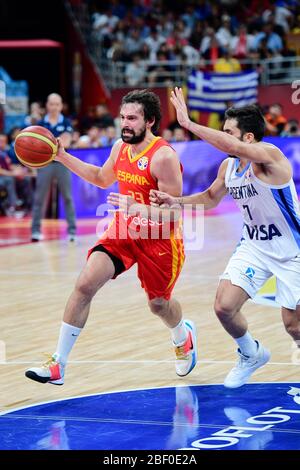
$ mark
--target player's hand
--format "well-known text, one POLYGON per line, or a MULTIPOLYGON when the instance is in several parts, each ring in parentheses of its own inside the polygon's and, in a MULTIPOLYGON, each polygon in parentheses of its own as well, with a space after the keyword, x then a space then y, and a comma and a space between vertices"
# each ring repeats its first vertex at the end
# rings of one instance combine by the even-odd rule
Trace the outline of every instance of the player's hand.
POLYGON ((188 129, 191 122, 189 118, 188 111, 185 101, 183 93, 182 88, 175 87, 174 91, 171 92, 171 95, 170 100, 175 108, 176 109, 177 119, 180 125, 185 128, 188 129))
POLYGON ((60 157, 62 157, 65 152, 65 150, 61 141, 58 137, 57 140, 57 144, 58 146, 57 153, 54 159, 56 161, 60 161, 60 157))
POLYGON ((138 203, 136 203, 135 199, 129 196, 118 193, 114 193, 112 192, 108 195, 107 200, 107 202, 115 206, 118 206, 120 210, 126 212, 126 213, 129 211, 130 207, 138 203))
POLYGON ((152 206, 164 208, 169 208, 174 206, 178 206, 179 203, 178 198, 172 196, 165 192, 164 192, 157 190, 151 189, 149 195, 150 203, 152 206))

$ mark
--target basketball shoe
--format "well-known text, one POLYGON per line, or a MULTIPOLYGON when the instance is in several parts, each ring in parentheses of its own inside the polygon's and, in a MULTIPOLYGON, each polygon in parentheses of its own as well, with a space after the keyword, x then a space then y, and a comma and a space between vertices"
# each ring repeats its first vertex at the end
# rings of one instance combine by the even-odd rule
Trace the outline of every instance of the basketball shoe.
POLYGON ((41 367, 34 367, 26 370, 25 375, 28 378, 41 383, 50 383, 56 385, 64 385, 64 372, 65 366, 59 362, 59 359, 57 355, 53 354, 41 367))
POLYGON ((195 366, 197 362, 197 347, 196 328, 194 322, 189 320, 185 320, 184 322, 188 332, 188 337, 186 341, 183 345, 175 345, 175 351, 176 357, 175 366, 177 375, 182 377, 188 375, 192 371, 195 366))
POLYGON ((43 234, 42 234, 39 232, 33 232, 31 237, 31 241, 33 242, 37 242, 45 240, 44 239, 43 234))
POLYGON ((270 351, 265 348, 256 340, 257 346, 257 351, 255 355, 250 357, 243 355, 239 348, 237 351, 239 357, 236 366, 230 371, 226 377, 224 382, 224 386, 228 388, 237 388, 245 384, 253 373, 254 371, 268 362, 271 356, 270 351))

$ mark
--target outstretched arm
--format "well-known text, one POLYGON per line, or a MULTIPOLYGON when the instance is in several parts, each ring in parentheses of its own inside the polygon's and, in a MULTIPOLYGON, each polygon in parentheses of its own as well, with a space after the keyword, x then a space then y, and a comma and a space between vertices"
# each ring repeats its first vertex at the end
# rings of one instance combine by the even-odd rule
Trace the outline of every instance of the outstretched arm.
POLYGON ((262 143, 257 143, 249 144, 242 142, 235 137, 224 132, 206 127, 195 123, 190 120, 182 89, 176 87, 174 91, 171 92, 171 97, 170 99, 176 110, 178 123, 183 127, 220 150, 230 155, 241 157, 260 164, 271 164, 282 158, 281 152, 276 148, 268 146, 262 143))
POLYGON ((58 143, 58 151, 55 160, 58 161, 80 177, 93 184, 102 188, 108 187, 113 184, 116 178, 113 168, 121 144, 120 142, 116 142, 113 147, 111 153, 109 157, 102 167, 86 163, 66 152, 60 140, 61 139, 57 139, 58 143))
POLYGON ((150 198, 151 204, 155 206, 172 207, 185 206, 183 205, 190 204, 195 205, 200 204, 204 205, 205 210, 216 207, 227 192, 225 184, 225 175, 228 162, 227 158, 220 166, 216 179, 214 181, 208 189, 202 192, 186 196, 175 197, 165 192, 157 190, 150 190, 150 198))

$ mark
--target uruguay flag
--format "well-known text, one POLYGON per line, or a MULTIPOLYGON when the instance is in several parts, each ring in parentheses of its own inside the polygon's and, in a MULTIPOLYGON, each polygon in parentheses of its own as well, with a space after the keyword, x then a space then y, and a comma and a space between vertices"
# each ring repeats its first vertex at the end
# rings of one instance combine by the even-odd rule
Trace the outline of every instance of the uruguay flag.
POLYGON ((255 71, 227 74, 193 71, 188 79, 188 104, 190 110, 223 113, 228 107, 228 102, 232 102, 233 107, 242 107, 257 102, 258 73, 255 71))

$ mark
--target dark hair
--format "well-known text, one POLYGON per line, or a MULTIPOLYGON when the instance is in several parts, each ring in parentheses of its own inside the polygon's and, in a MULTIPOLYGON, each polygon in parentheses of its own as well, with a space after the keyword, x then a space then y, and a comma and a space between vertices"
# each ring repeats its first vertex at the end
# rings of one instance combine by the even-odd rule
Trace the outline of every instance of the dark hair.
POLYGON ((225 113, 225 119, 237 119, 237 127, 241 130, 242 136, 246 133, 249 132, 253 133, 256 141, 261 141, 264 135, 265 131, 265 122, 264 117, 261 111, 258 106, 254 105, 250 105, 239 108, 235 108, 231 107, 225 113))
POLYGON ((151 129, 152 133, 157 133, 161 119, 161 105, 158 96, 154 93, 145 89, 143 90, 133 90, 123 97, 121 104, 121 106, 128 103, 136 103, 141 104, 143 109, 145 121, 151 121, 155 118, 155 121, 151 129))

